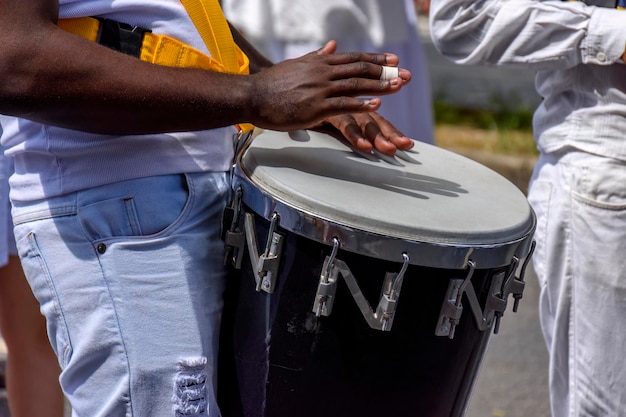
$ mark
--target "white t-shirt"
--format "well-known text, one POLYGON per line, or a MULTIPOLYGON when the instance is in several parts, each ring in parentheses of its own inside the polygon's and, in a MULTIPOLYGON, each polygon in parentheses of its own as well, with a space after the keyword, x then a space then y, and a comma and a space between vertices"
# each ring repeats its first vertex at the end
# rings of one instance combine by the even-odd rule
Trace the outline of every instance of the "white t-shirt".
MULTIPOLYGON (((234 126, 206 131, 147 135, 117 136, 99 135, 48 126, 22 119, 0 115, 0 124, 3 130, 1 142, 7 149, 6 154, 15 158, 15 173, 10 180, 12 200, 29 201, 56 196, 83 189, 134 178, 188 172, 211 171, 227 171, 232 164, 234 126)), ((155 33, 169 35, 209 54, 198 33, 179 0, 155 0, 148 2, 144 0, 60 0, 59 18, 100 16, 150 29, 155 33)))

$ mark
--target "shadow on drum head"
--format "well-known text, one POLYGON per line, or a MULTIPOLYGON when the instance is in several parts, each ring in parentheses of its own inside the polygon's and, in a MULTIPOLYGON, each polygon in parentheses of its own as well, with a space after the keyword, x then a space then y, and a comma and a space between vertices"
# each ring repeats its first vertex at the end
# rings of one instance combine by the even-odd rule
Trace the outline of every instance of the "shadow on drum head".
POLYGON ((349 151, 341 151, 325 148, 309 149, 298 147, 284 147, 280 154, 270 149, 256 149, 254 157, 262 167, 275 167, 292 169, 307 173, 318 178, 328 178, 369 187, 373 189, 381 189, 415 198, 428 199, 428 194, 434 194, 447 197, 457 197, 468 192, 460 184, 440 178, 398 170, 382 162, 368 166, 367 170, 362 169, 363 163, 358 156, 349 151), (316 153, 315 159, 311 159, 311 151, 316 153), (321 160, 325 162, 324 166, 316 162, 321 160))
POLYGON ((306 142, 310 141, 311 138, 309 134, 306 130, 298 130, 296 131, 292 131, 288 132, 289 138, 295 141, 302 142, 306 142))

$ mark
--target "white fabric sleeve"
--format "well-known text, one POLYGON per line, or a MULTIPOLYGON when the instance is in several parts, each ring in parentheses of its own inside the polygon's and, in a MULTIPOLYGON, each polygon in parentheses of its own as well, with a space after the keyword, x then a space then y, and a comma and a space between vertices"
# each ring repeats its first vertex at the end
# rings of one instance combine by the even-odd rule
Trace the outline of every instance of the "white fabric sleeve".
POLYGON ((626 11, 585 5, 580 2, 517 0, 432 0, 430 12, 431 37, 436 46, 443 55, 459 64, 514 66, 527 66, 534 69, 565 68, 572 67, 581 63, 607 65, 619 62, 626 45, 626 11))

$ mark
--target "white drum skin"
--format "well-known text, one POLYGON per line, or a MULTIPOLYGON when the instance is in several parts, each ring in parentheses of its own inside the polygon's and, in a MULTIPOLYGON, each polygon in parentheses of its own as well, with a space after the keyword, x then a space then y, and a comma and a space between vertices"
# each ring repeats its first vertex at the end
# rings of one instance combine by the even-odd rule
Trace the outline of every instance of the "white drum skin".
POLYGON ((513 256, 523 257, 527 253, 535 226, 535 217, 523 193, 501 175, 472 160, 432 145, 417 142, 405 159, 395 158, 394 165, 375 156, 355 152, 347 145, 328 135, 312 131, 284 132, 260 131, 240 156, 234 186, 243 188, 243 202, 258 214, 269 220, 275 211, 279 214, 281 227, 308 238, 331 245, 334 237, 338 238, 343 249, 387 260, 402 262, 402 253, 409 254, 412 264, 443 268, 464 268, 470 258, 482 269, 509 265, 513 256))

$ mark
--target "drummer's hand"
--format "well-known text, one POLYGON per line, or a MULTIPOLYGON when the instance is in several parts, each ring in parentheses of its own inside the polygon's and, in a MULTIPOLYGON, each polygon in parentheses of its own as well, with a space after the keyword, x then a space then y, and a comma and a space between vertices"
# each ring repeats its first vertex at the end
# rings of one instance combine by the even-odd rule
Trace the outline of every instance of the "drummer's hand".
POLYGON ((397 149, 404 150, 411 149, 414 145, 414 141, 406 136, 380 115, 376 113, 355 113, 357 114, 333 116, 327 119, 327 123, 331 124, 335 128, 354 146, 358 149, 365 152, 370 152, 374 148, 384 154, 391 155, 395 154, 397 149))
POLYGON ((411 73, 405 69, 399 69, 397 78, 386 80, 380 79, 384 66, 396 67, 399 62, 398 56, 392 54, 352 53, 335 53, 336 45, 335 41, 330 41, 322 48, 298 58, 284 61, 250 76, 252 92, 252 101, 248 120, 258 127, 283 131, 302 129, 317 125, 330 117, 345 114, 375 112, 380 106, 381 102, 380 98, 366 98, 361 96, 379 96, 395 93, 411 80, 411 73))

